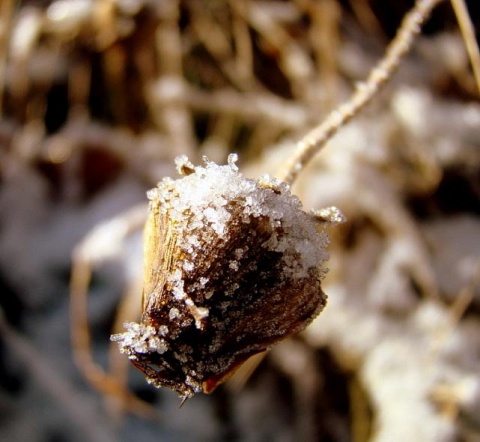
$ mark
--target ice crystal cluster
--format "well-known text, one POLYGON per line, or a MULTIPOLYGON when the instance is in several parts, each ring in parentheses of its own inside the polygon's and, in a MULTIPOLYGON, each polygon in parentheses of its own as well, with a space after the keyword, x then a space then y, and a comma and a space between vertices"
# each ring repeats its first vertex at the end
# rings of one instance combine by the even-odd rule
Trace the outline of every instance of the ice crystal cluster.
POLYGON ((149 216, 145 229, 145 260, 143 313, 140 324, 126 323, 127 331, 111 337, 155 386, 172 388, 186 398, 197 392, 210 392, 250 356, 266 349, 278 341, 305 328, 324 306, 327 299, 321 288, 321 280, 325 272, 327 236, 319 227, 317 216, 304 212, 298 198, 291 194, 288 185, 267 176, 254 180, 245 178, 237 169, 235 155, 229 155, 228 165, 218 165, 205 159, 205 166, 195 166, 185 157, 179 157, 176 162, 178 171, 184 176, 176 180, 166 178, 149 192, 149 216))

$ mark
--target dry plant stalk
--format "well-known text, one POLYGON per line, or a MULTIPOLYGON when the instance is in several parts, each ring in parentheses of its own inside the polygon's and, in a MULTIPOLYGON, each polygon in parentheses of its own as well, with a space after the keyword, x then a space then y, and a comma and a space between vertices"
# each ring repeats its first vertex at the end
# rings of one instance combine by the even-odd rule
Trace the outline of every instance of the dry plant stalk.
POLYGON ((478 93, 480 94, 480 53, 475 34, 475 30, 471 20, 464 0, 451 0, 452 6, 455 12, 457 19, 470 60, 478 93))
POLYGON ((131 411, 146 417, 155 417, 155 410, 143 401, 138 398, 127 389, 114 377, 110 376, 98 365, 93 360, 91 349, 91 338, 87 312, 87 297, 94 261, 98 263, 98 240, 104 237, 104 232, 108 231, 109 246, 106 243, 102 251, 103 255, 100 259, 105 259, 115 246, 134 229, 141 228, 145 222, 145 215, 144 204, 139 207, 134 207, 118 219, 113 219, 106 225, 92 231, 74 251, 70 287, 71 295, 70 312, 72 324, 72 346, 76 364, 81 368, 83 374, 90 384, 105 395, 117 397, 131 411), (96 256, 96 261, 91 256, 96 256))
POLYGON ((0 32, 0 118, 2 115, 3 103, 4 89, 5 85, 6 67, 8 50, 7 50, 9 41, 10 31, 15 4, 15 0, 4 0, 0 6, 0 21, 2 25, 0 32))
POLYGON ((413 9, 405 16, 396 36, 389 46, 385 55, 373 69, 365 82, 357 85, 357 90, 349 101, 341 105, 328 116, 324 122, 311 131, 297 143, 295 152, 289 159, 277 175, 281 180, 292 185, 301 171, 335 134, 342 127, 361 111, 378 94, 380 90, 391 78, 400 64, 401 60, 408 52, 421 29, 421 25, 429 18, 431 12, 442 0, 419 0, 415 5, 413 9))

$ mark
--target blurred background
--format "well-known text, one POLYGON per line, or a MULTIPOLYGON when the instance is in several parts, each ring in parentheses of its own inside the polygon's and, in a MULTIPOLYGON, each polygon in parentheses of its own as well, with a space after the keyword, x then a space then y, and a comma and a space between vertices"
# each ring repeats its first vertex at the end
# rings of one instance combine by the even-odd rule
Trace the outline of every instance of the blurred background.
MULTIPOLYGON (((92 265, 92 278, 83 280, 88 288, 88 319, 94 360, 107 372, 124 373, 125 357, 115 351, 109 363, 109 337, 120 319, 135 319, 140 308, 142 259, 141 224, 136 217, 129 232, 124 223, 146 210, 145 192, 164 176, 175 176, 174 157, 185 153, 196 164, 205 156, 222 164, 230 151, 239 153, 241 171, 252 177, 274 172, 292 152, 295 142, 350 96, 381 56, 413 1, 339 0, 1 0, 0 13, 0 440, 21 442, 108 441, 307 441, 357 442, 368 441, 480 441, 480 111, 479 94, 453 8, 447 0, 438 7, 392 82, 368 108, 344 128, 303 172, 293 189, 308 210, 336 204, 345 214, 349 222, 331 229, 330 272, 323 286, 330 299, 327 308, 304 333, 277 346, 264 358, 210 395, 191 398, 180 410, 176 393, 152 388, 134 369, 127 372, 129 389, 152 407, 154 413, 132 413, 88 383, 74 362, 71 343, 70 284, 74 249, 77 265, 92 265)), ((480 2, 467 1, 468 11, 477 32, 480 28, 480 2)))

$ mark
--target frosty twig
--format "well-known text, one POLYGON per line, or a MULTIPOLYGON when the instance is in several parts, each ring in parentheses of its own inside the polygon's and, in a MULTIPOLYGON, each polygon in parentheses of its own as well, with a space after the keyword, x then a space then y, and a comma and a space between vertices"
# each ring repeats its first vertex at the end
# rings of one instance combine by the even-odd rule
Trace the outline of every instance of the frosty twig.
POLYGON ((373 69, 365 82, 358 85, 356 91, 349 101, 340 106, 329 115, 325 121, 308 133, 297 143, 295 152, 279 172, 276 177, 291 185, 305 166, 335 134, 338 130, 348 122, 373 99, 392 76, 398 67, 402 58, 406 55, 422 25, 430 15, 431 11, 443 0, 418 0, 414 7, 405 17, 398 31, 396 36, 387 49, 385 56, 380 60, 377 66, 373 69))

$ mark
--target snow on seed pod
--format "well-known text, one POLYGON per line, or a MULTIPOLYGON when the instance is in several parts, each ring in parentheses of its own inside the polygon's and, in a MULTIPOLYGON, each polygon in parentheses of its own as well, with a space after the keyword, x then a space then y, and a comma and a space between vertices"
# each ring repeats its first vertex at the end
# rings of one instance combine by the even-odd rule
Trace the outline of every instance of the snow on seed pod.
POLYGON ((178 171, 184 176, 176 180, 166 178, 149 192, 149 215, 145 229, 145 260, 143 302, 143 312, 140 323, 126 323, 126 332, 111 336, 136 367, 145 373, 147 380, 157 387, 168 387, 187 398, 198 392, 210 393, 249 357, 265 350, 277 342, 304 329, 326 305, 326 296, 322 291, 321 280, 325 273, 327 236, 319 227, 319 221, 341 222, 341 214, 335 209, 309 214, 303 211, 299 199, 291 194, 287 184, 266 176, 256 180, 244 178, 235 164, 237 157, 231 154, 226 165, 218 165, 205 159, 205 166, 193 166, 186 157, 179 157, 176 161, 178 171))

